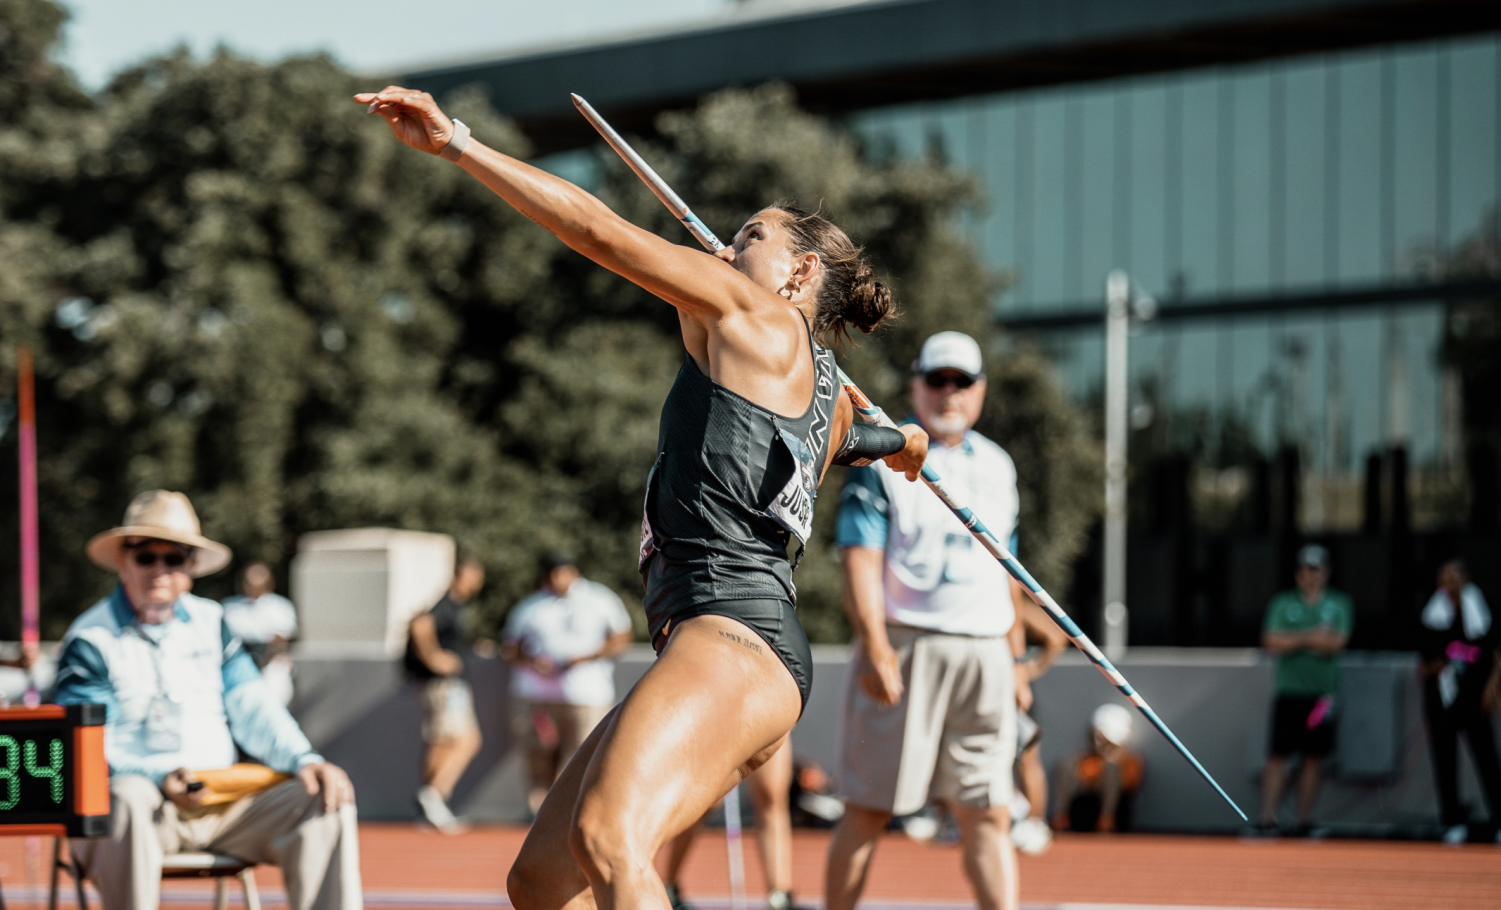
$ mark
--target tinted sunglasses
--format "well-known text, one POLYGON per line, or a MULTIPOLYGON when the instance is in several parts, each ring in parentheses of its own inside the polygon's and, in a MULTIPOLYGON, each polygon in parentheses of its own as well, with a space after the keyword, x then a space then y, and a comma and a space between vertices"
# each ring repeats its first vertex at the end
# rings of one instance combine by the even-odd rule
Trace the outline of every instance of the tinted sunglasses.
POLYGON ((942 390, 951 385, 961 391, 968 389, 973 386, 976 380, 963 374, 931 372, 923 375, 923 382, 930 388, 936 390, 942 390))
POLYGON ((159 561, 167 568, 179 568, 186 564, 190 557, 178 552, 161 553, 150 551, 140 551, 133 554, 132 558, 136 564, 142 567, 151 567, 159 561))

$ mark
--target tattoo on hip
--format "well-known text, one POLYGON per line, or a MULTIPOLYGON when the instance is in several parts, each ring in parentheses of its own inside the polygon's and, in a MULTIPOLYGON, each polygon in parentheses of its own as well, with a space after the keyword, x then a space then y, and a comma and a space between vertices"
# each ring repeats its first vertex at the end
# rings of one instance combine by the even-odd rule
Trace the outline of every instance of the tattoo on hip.
POLYGON ((762 654, 763 648, 761 644, 740 635, 719 630, 718 632, 719 636, 749 649, 758 654, 762 654))

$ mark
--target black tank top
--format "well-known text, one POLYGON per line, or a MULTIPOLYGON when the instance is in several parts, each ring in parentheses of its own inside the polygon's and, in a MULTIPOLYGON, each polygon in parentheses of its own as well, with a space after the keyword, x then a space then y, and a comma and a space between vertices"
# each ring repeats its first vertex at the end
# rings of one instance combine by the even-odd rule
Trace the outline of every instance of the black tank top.
POLYGON ((815 372, 813 397, 805 413, 795 419, 778 415, 737 395, 706 376, 688 354, 662 409, 659 427, 659 453, 648 480, 642 532, 640 568, 646 587, 644 605, 654 630, 671 615, 687 607, 722 601, 764 599, 796 601, 792 575, 797 562, 786 557, 790 532, 805 542, 811 529, 813 500, 827 453, 838 387, 833 352, 816 347, 808 334, 815 372))

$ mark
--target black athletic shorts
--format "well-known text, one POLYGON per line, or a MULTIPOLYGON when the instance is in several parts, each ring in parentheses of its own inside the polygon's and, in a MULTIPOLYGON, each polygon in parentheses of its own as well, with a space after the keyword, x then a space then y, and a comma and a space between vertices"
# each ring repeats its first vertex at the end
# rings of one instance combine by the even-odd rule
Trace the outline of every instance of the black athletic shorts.
POLYGON ((1309 725, 1320 700, 1319 696, 1277 696, 1273 710, 1271 754, 1277 756, 1288 756, 1296 753, 1309 757, 1323 757, 1332 752, 1335 741, 1335 721, 1332 710, 1326 711, 1310 729, 1309 725))
POLYGON ((660 623, 652 622, 652 644, 658 654, 665 646, 667 637, 662 631, 669 619, 674 624, 696 616, 717 615, 733 619, 753 630, 784 663, 797 685, 801 700, 800 714, 806 707, 811 689, 813 666, 810 646, 792 603, 784 600, 756 599, 713 602, 687 607, 674 612, 660 623))

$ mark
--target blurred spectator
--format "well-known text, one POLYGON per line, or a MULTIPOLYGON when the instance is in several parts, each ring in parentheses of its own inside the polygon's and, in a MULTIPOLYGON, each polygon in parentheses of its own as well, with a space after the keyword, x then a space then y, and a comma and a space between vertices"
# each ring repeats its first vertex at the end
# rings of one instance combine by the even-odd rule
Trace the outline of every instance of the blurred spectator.
POLYGON ((1130 830, 1135 793, 1140 789, 1144 772, 1142 756, 1128 748, 1134 720, 1129 709, 1114 703, 1097 707, 1092 719, 1092 747, 1074 760, 1060 764, 1056 797, 1059 806, 1054 818, 1054 827, 1080 832, 1113 832, 1130 830))
MULTIPOLYGON (((1046 852, 1052 841, 1052 833, 1047 820, 1048 795, 1047 776, 1041 757, 1042 728, 1031 715, 1031 705, 1019 705, 1018 718, 1017 771, 1021 781, 1021 791, 1014 806, 1012 838, 1017 849, 1026 855, 1039 855, 1046 852)), ((1040 606, 1028 599, 1020 603, 1020 615, 1027 643, 1042 645, 1035 654, 1030 652, 1021 663, 1027 667, 1029 681, 1034 681, 1044 675, 1069 644, 1068 637, 1040 606)))
POLYGON ((0 657, 0 666, 24 670, 28 670, 35 665, 41 657, 40 647, 22 643, 17 657, 0 657))
MULTIPOLYGON (((842 491, 836 538, 843 562, 845 606, 857 643, 845 683, 837 790, 848 806, 830 842, 825 895, 828 910, 852 910, 860 896, 876 845, 892 817, 913 814, 931 800, 942 801, 958 823, 966 874, 981 906, 1015 908, 1017 899, 1016 862, 1009 831, 1018 700, 1029 705, 1026 668, 1012 662, 1024 649, 1021 624, 1015 621, 1015 606, 1026 597, 998 563, 931 492, 882 466, 850 468, 842 491)), ((983 407, 986 388, 979 344, 960 332, 941 332, 924 341, 910 385, 916 420, 931 437, 927 463, 982 516, 999 539, 1013 541, 1018 503, 1015 466, 1004 449, 971 430, 983 407)))
POLYGON ((1288 780, 1288 757, 1301 753, 1296 833, 1306 833, 1319 788, 1323 758, 1332 751, 1335 743, 1339 673, 1338 653, 1345 648, 1353 625, 1353 607, 1349 596, 1327 587, 1331 569, 1329 552, 1322 546, 1310 544, 1298 551, 1295 572, 1296 589, 1276 594, 1268 605, 1261 646, 1277 656, 1270 754, 1263 773, 1261 814, 1258 834, 1276 831, 1276 814, 1288 780))
POLYGON ((1438 573, 1438 587, 1422 611, 1421 620, 1426 632, 1420 672, 1424 683, 1424 703, 1445 842, 1462 844, 1470 835, 1466 810, 1459 801, 1457 775, 1458 735, 1464 732, 1484 793, 1492 830, 1486 833, 1501 843, 1501 834, 1493 830, 1501 821, 1501 765, 1498 761, 1491 719, 1501 683, 1501 666, 1497 660, 1498 637, 1486 599, 1478 588, 1470 582, 1465 564, 1458 559, 1443 564, 1438 573))
POLYGON ((272 695, 284 706, 292 700, 294 664, 289 649, 298 632, 296 611, 291 601, 275 592, 275 579, 270 567, 265 562, 253 561, 246 565, 241 574, 241 594, 224 600, 225 621, 232 633, 239 637, 259 668, 272 695))
POLYGON ((113 591, 74 621, 63 641, 56 696, 58 704, 95 703, 106 705, 105 750, 111 776, 111 833, 105 837, 73 840, 73 854, 97 885, 105 910, 155 910, 158 906, 163 858, 166 853, 209 851, 281 867, 288 906, 297 910, 345 910, 362 906, 353 788, 344 772, 317 754, 287 710, 270 696, 250 657, 226 626, 220 604, 189 594, 194 579, 223 569, 232 558, 228 548, 202 536, 192 505, 183 494, 159 490, 141 494, 128 506, 122 526, 95 536, 86 547, 92 561, 120 576, 113 591), (209 804, 209 789, 194 787, 196 773, 234 765, 237 746, 293 780, 267 773, 264 787, 232 800, 209 804))
POLYGON ((39 647, 31 648, 22 643, 16 643, 16 657, 0 657, 0 707, 6 707, 14 701, 22 701, 29 690, 44 691, 50 687, 55 669, 55 664, 51 655, 44 654, 39 647))
POLYGON ((471 687, 464 678, 465 655, 473 650, 470 616, 463 606, 482 590, 486 578, 483 564, 473 557, 463 556, 456 561, 453 579, 447 593, 430 609, 411 619, 403 666, 417 685, 425 750, 422 783, 415 796, 425 818, 439 830, 451 834, 463 830, 448 805, 457 782, 483 744, 474 708, 471 687))
POLYGON ((826 828, 837 822, 845 812, 845 804, 834 796, 833 781, 827 773, 815 760, 795 760, 793 781, 790 790, 790 806, 793 825, 797 827, 826 828))
POLYGON ((539 589, 513 607, 505 626, 501 653, 512 666, 511 694, 519 700, 516 733, 526 745, 530 778, 528 805, 534 815, 552 784, 573 753, 616 702, 612 657, 628 648, 632 638, 632 624, 619 596, 607 587, 583 578, 571 556, 555 552, 543 559, 539 589))

